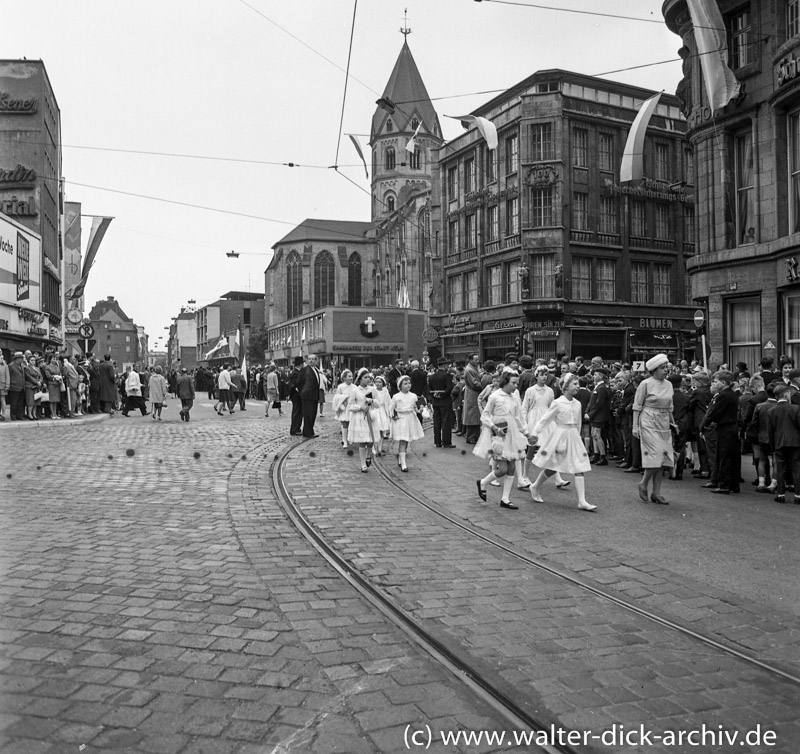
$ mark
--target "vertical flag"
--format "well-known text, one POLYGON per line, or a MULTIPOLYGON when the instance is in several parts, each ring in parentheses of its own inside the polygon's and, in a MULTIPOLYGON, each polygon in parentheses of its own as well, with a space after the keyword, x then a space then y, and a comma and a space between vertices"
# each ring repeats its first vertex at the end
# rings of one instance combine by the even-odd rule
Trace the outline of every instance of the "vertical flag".
POLYGON ((642 176, 644 143, 647 129, 652 115, 660 98, 661 92, 643 102, 634 120, 628 135, 621 162, 620 171, 620 182, 639 180, 642 176))
POLYGON ((361 159, 364 166, 365 171, 365 175, 368 179, 369 175, 367 165, 361 146, 358 139, 356 135, 352 134, 347 134, 351 140, 358 154, 361 159))
POLYGON ((727 36, 724 22, 716 0, 686 0, 692 21, 697 49, 709 102, 712 112, 723 107, 739 94, 740 86, 728 64, 727 36))
POLYGON ((488 148, 492 150, 496 149, 498 145, 498 141, 497 130, 494 124, 489 120, 480 116, 469 115, 457 116, 449 116, 445 115, 444 117, 459 120, 465 128, 469 128, 471 125, 475 125, 480 133, 487 143, 488 148))
POLYGON ((76 299, 81 297, 87 281, 90 270, 94 263, 99 247, 113 217, 94 217, 91 228, 87 250, 83 265, 81 278, 77 285, 68 293, 69 299, 76 299))
POLYGON ((247 366, 245 342, 242 328, 241 319, 239 319, 236 335, 236 342, 238 350, 237 356, 239 360, 240 368, 243 380, 247 383, 247 366))
POLYGON ((410 308, 411 306, 410 300, 408 292, 408 287, 407 282, 403 282, 403 308, 410 308))
POLYGON ((405 150, 413 154, 416 149, 416 139, 423 123, 420 120, 413 135, 406 145, 405 150))

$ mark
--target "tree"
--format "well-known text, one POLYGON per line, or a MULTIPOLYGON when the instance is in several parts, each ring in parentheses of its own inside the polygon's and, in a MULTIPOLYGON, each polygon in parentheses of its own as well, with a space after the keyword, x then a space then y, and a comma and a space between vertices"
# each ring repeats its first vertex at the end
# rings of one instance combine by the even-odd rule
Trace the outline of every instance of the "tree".
POLYGON ((265 352, 268 346, 268 331, 266 325, 261 325, 255 329, 251 329, 248 348, 248 361, 250 365, 263 364, 265 357, 265 352))

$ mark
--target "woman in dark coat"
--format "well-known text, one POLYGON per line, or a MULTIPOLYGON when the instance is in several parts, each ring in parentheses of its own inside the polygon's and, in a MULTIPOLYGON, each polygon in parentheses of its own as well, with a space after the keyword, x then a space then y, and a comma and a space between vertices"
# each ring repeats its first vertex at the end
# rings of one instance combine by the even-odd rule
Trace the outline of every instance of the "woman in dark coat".
POLYGON ((694 463, 693 476, 706 479, 710 477, 708 458, 705 442, 701 435, 700 428, 711 400, 710 380, 707 374, 703 372, 696 372, 692 377, 692 390, 687 411, 688 415, 688 423, 687 438, 692 444, 694 463))
POLYGON ((114 367, 110 360, 110 354, 105 354, 103 363, 102 361, 98 367, 99 375, 99 399, 102 411, 113 415, 115 405, 117 401, 117 396, 116 377, 114 367))

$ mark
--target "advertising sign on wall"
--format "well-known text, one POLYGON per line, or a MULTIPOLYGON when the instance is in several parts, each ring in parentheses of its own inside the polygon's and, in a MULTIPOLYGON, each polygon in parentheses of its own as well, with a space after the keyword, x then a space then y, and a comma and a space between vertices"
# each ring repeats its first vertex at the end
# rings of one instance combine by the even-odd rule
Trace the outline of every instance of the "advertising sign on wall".
POLYGON ((41 238, 23 226, 0 213, 0 302, 36 311, 41 311, 41 238))

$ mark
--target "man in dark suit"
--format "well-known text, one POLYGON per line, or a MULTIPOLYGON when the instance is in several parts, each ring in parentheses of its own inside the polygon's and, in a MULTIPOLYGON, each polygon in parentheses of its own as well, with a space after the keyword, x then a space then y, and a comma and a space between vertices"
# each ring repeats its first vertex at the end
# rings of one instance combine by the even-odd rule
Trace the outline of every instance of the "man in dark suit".
POLYGON ((386 375, 388 383, 388 389, 391 397, 398 392, 397 380, 405 373, 403 369, 403 359, 396 359, 392 368, 388 371, 386 375))
POLYGON ((594 464, 601 466, 609 465, 606 455, 605 439, 608 424, 611 417, 611 404, 612 394, 607 384, 608 372, 599 366, 593 373, 595 387, 590 399, 587 411, 591 425, 591 435, 594 448, 594 454, 590 460, 594 464))
POLYGON ((716 494, 738 493, 740 489, 741 467, 741 451, 738 438, 739 395, 733 390, 733 373, 720 370, 713 375, 712 392, 716 392, 716 396, 709 408, 703 422, 704 429, 713 424, 716 424, 717 444, 715 461, 717 473, 712 473, 712 479, 716 479, 718 486, 710 490, 716 494))
POLYGON ((436 447, 447 448, 454 448, 451 435, 452 427, 452 393, 454 386, 453 378, 448 369, 450 361, 447 357, 440 357, 437 362, 437 371, 428 378, 428 387, 433 409, 433 418, 434 440, 436 447))
MULTIPOLYGON (((420 368, 420 363, 416 360, 412 360, 409 365, 411 371, 409 375, 411 382, 411 390, 418 398, 423 399, 426 403, 429 397, 428 392, 427 373, 420 368)), ((417 410, 417 416, 421 424, 422 420, 421 410, 417 410)))
POLYGON ((290 431, 290 435, 294 436, 298 436, 302 434, 302 422, 303 418, 302 409, 302 401, 297 385, 304 362, 302 356, 297 356, 294 360, 294 366, 288 378, 288 396, 292 404, 290 431))
MULTIPOLYGON (((770 443, 774 449, 776 462, 775 468, 777 483, 775 501, 785 503, 786 481, 786 471, 787 467, 791 468, 793 480, 800 480, 800 406, 791 403, 789 399, 789 387, 782 384, 776 384, 774 388, 774 396, 777 402, 769 412, 767 419, 769 431, 770 443)), ((795 492, 794 503, 800 504, 795 492)))
POLYGON ((319 393, 321 381, 317 363, 317 358, 316 354, 310 354, 307 358, 306 366, 299 371, 296 387, 300 397, 303 426, 302 435, 307 438, 317 437, 314 431, 314 425, 317 414, 319 399, 319 393))
POLYGON ((111 353, 105 353, 103 362, 98 365, 99 379, 99 387, 98 396, 103 413, 114 414, 114 409, 117 399, 116 372, 114 366, 111 361, 111 353))

